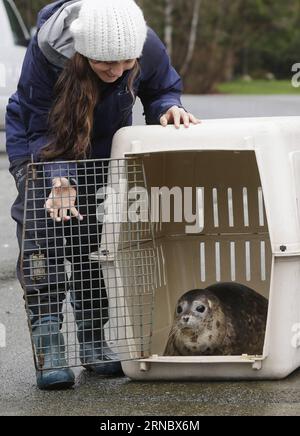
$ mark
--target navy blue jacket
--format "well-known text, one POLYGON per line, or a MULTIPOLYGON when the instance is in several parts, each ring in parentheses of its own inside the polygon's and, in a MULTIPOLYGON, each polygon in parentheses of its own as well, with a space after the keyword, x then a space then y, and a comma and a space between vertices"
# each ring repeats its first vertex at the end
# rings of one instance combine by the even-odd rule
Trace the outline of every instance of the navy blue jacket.
MULTIPOLYGON (((10 161, 33 157, 37 162, 41 148, 49 142, 48 133, 48 117, 54 97, 54 86, 62 70, 49 62, 40 49, 36 35, 32 40, 27 50, 17 91, 10 99, 7 107, 6 120, 7 151, 10 161)), ((147 124, 159 124, 159 119, 171 106, 176 105, 182 108, 181 99, 182 85, 180 77, 172 66, 165 47, 153 30, 149 28, 147 38, 142 55, 140 59, 141 73, 134 83, 135 94, 139 96, 143 105, 147 124)), ((107 87, 101 97, 101 102, 96 106, 94 114, 94 128, 91 140, 91 158, 110 158, 112 139, 117 130, 122 127, 132 125, 132 111, 133 103, 132 98, 126 87, 129 70, 121 78, 107 87)), ((38 30, 51 16, 66 1, 58 1, 47 6, 39 13, 38 30)))

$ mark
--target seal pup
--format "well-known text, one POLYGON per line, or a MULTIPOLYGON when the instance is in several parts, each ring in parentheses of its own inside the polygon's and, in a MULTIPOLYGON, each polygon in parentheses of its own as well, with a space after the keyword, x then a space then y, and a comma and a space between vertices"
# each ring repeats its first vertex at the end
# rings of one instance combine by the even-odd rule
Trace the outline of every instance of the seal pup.
POLYGON ((190 290, 181 297, 177 304, 173 323, 164 354, 166 356, 191 356, 240 355, 244 354, 253 355, 261 355, 263 351, 268 305, 268 300, 248 287, 238 283, 218 283, 203 289, 190 290))

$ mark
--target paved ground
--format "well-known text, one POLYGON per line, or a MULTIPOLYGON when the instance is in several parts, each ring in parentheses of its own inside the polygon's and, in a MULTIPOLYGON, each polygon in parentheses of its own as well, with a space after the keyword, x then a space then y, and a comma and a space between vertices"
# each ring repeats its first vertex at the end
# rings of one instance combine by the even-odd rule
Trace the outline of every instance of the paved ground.
MULTIPOLYGON (((193 113, 203 119, 228 118, 274 116, 287 116, 300 115, 300 96, 294 96, 283 95, 273 96, 233 96, 227 95, 193 96, 188 95, 183 97, 183 104, 187 110, 193 113)), ((136 117, 136 122, 142 123, 143 121, 140 115, 136 117)))
MULTIPOLYGON (((68 392, 52 393, 40 392, 35 386, 35 379, 29 337, 27 329, 21 291, 14 275, 14 267, 17 251, 14 225, 9 216, 10 206, 15 196, 15 189, 7 170, 6 157, 3 153, 0 157, 0 313, 0 322, 7 327, 7 348, 0 348, 0 415, 120 415, 206 415, 300 415, 300 370, 285 380, 277 382, 213 383, 136 383, 124 378, 105 380, 89 375, 84 371, 76 370, 77 378, 76 388, 68 392)), ((300 110, 300 97, 216 97, 186 97, 183 104, 201 118, 211 118, 235 116, 298 115, 300 110)), ((141 123, 141 118, 137 115, 136 122, 141 123)))

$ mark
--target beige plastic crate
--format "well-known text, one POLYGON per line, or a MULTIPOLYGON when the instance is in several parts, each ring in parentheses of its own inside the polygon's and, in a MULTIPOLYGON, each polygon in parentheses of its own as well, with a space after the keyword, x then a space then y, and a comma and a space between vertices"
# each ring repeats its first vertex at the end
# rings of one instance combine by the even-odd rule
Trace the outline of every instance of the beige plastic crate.
MULTIPOLYGON (((200 125, 178 130, 173 127, 147 126, 121 129, 114 137, 112 159, 135 156, 142 159, 147 187, 192 187, 195 193, 194 204, 199 210, 199 221, 196 227, 189 227, 183 222, 157 222, 153 226, 158 268, 156 283, 151 354, 143 359, 134 359, 134 343, 128 343, 129 354, 134 360, 123 362, 123 369, 130 378, 137 380, 263 379, 284 378, 300 366, 300 242, 299 209, 300 177, 300 117, 218 120, 205 121, 200 125), (269 299, 269 307, 264 349, 262 356, 164 357, 163 353, 172 323, 176 302, 183 293, 194 288, 203 288, 219 281, 223 282, 234 281, 249 286, 269 299)), ((112 258, 112 268, 118 268, 117 260, 112 258)))

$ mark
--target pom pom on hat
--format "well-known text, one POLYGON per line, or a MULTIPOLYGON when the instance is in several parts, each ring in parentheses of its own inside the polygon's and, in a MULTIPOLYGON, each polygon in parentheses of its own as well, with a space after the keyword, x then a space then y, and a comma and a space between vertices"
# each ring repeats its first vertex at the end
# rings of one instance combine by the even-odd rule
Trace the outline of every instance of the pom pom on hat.
POLYGON ((119 61, 137 58, 141 56, 147 35, 147 27, 142 10, 139 7, 134 0, 83 0, 78 18, 73 21, 70 29, 74 38, 75 50, 90 59, 101 61, 119 61))

